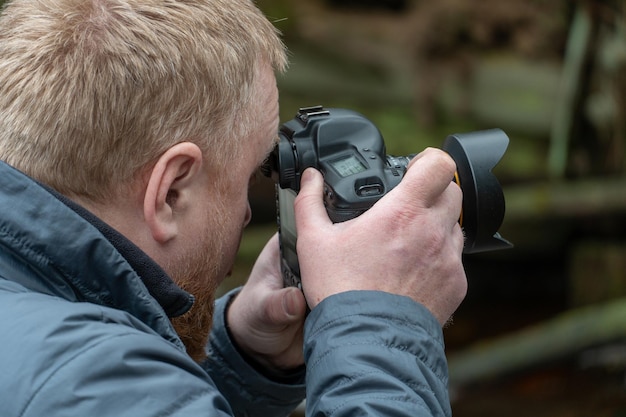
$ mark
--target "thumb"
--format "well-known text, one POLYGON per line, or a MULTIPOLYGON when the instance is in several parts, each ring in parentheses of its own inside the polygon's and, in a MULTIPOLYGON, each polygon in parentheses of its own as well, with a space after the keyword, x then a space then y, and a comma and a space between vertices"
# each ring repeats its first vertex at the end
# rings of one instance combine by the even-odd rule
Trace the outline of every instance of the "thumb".
POLYGON ((267 304, 267 318, 269 323, 279 326, 301 321, 303 320, 306 310, 306 301, 301 291, 294 287, 288 287, 272 293, 269 298, 271 298, 267 304))
POLYGON ((296 225, 298 232, 307 228, 315 230, 326 224, 332 224, 328 216, 323 200, 323 195, 324 179, 320 172, 312 168, 307 168, 302 174, 300 191, 295 199, 294 206, 296 225))

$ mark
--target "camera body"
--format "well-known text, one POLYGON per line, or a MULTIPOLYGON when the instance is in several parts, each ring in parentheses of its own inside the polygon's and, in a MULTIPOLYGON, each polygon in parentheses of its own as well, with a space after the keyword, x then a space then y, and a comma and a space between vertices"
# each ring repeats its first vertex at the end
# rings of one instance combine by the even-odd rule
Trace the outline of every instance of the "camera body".
MULTIPOLYGON (((297 237, 293 204, 300 187, 300 177, 307 167, 317 168, 324 176, 324 202, 330 219, 334 222, 343 222, 359 216, 400 183, 410 161, 414 155, 400 156, 387 155, 384 140, 378 128, 370 121, 359 113, 345 109, 326 109, 321 106, 301 108, 293 119, 283 124, 279 131, 279 141, 263 168, 264 173, 276 182, 278 221, 282 259, 282 269, 285 285, 301 287, 299 266, 296 247, 297 237)), ((465 230, 466 238, 465 253, 511 247, 510 243, 500 237, 497 232, 504 215, 504 199, 500 186, 490 170, 499 160, 508 146, 508 137, 500 130, 495 130, 448 136, 443 149, 449 152, 457 164, 457 174, 454 180, 463 188, 464 200, 461 225, 465 230)))
POLYGON ((279 135, 281 139, 278 145, 279 185, 281 189, 290 189, 298 193, 300 185, 300 174, 308 167, 314 167, 323 173, 325 180, 324 200, 330 219, 334 222, 340 222, 356 217, 368 209, 387 192, 401 181, 410 158, 387 156, 384 141, 378 129, 368 120, 356 113, 345 109, 332 109, 332 118, 330 111, 319 107, 301 109, 295 118, 281 126, 279 135))

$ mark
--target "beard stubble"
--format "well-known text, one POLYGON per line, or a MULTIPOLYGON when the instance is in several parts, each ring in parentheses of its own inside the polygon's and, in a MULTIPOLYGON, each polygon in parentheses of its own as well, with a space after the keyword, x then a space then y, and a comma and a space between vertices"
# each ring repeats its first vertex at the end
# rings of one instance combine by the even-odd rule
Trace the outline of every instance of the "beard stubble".
POLYGON ((206 347, 213 320, 215 297, 216 292, 222 277, 218 277, 222 268, 225 231, 223 225, 229 223, 224 221, 228 214, 222 212, 213 216, 212 225, 207 226, 199 238, 199 242, 172 265, 170 270, 172 278, 181 288, 194 296, 194 303, 191 309, 179 317, 171 318, 171 322, 178 335, 185 346, 189 356, 197 362, 203 361, 206 357, 206 347))

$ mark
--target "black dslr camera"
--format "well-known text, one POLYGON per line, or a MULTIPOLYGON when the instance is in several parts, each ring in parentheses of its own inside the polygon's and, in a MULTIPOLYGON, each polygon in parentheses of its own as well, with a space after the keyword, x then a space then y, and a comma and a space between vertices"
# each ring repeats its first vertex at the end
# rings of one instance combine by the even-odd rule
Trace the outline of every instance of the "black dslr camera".
MULTIPOLYGON (((346 109, 325 109, 321 106, 301 108, 295 118, 282 125, 279 132, 279 141, 263 168, 264 174, 276 181, 278 220, 282 261, 281 268, 286 286, 296 286, 301 288, 299 263, 297 257, 294 200, 300 189, 300 176, 306 168, 313 167, 321 171, 325 178, 324 201, 329 217, 334 222, 341 222, 359 216, 400 182, 413 155, 403 156, 386 155, 384 141, 377 127, 362 115, 346 109)), ((503 193, 499 183, 491 171, 506 151, 509 141, 505 133, 498 129, 447 136, 442 148, 451 155, 457 165, 457 172, 454 179, 463 191, 462 213, 459 220, 466 236, 464 254, 512 247, 510 243, 501 237, 498 232, 504 216, 505 206, 503 193)))

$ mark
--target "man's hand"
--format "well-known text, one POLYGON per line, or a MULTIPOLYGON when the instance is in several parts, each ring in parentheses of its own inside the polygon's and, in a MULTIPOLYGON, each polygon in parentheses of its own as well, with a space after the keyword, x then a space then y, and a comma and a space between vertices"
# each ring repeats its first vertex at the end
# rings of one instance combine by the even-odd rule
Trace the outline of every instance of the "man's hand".
POLYGON ((295 368, 303 364, 303 325, 306 307, 306 302, 301 291, 294 287, 284 288, 280 268, 280 255, 277 234, 266 245, 255 264, 248 281, 232 303, 227 312, 227 320, 231 333, 240 349, 250 357, 269 371, 283 371, 295 368))
POLYGON ((329 219, 323 203, 323 179, 320 173, 312 169, 305 171, 301 183, 301 190, 295 201, 295 213, 298 235, 297 247, 304 294, 311 309, 328 296, 350 290, 377 290, 407 296, 427 307, 443 326, 466 295, 467 284, 461 258, 464 238, 458 222, 462 201, 461 189, 452 181, 456 167, 454 161, 445 152, 435 149, 427 149, 413 159, 401 183, 392 190, 361 216, 345 222, 333 224, 329 219))

